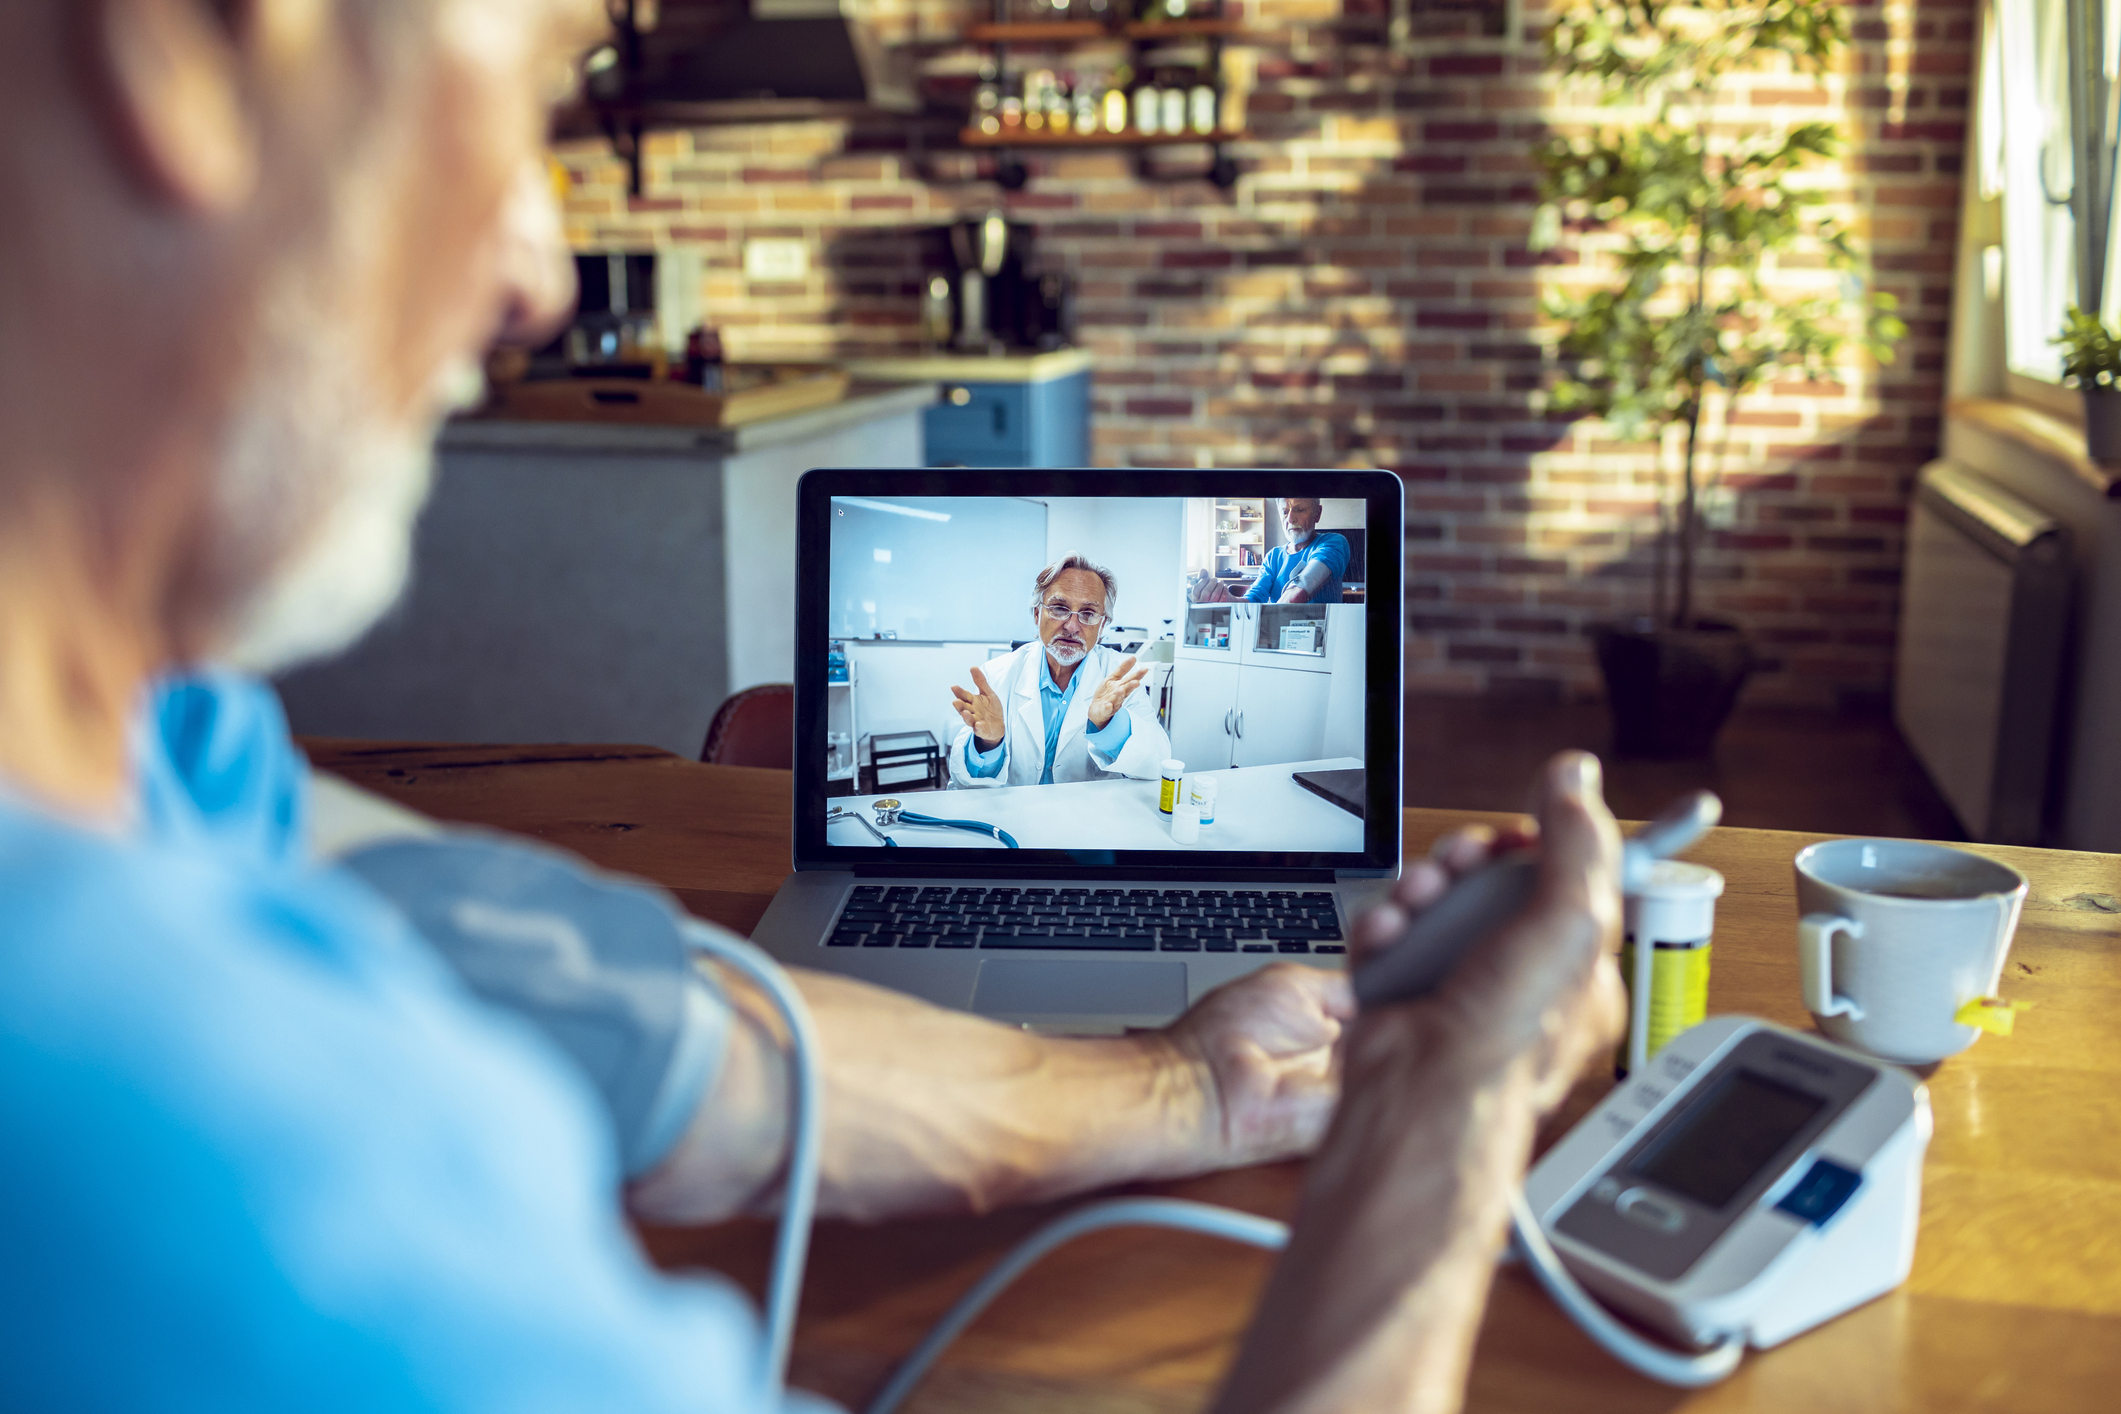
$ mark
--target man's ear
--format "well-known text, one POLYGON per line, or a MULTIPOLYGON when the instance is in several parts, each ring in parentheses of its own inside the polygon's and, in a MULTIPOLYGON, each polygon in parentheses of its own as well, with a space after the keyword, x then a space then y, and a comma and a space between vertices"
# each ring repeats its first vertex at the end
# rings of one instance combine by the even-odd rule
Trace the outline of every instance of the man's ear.
POLYGON ((237 29, 249 7, 224 0, 86 0, 85 59, 96 81, 103 115, 138 178, 158 198, 199 214, 226 211, 248 200, 258 176, 260 136, 248 97, 237 29))

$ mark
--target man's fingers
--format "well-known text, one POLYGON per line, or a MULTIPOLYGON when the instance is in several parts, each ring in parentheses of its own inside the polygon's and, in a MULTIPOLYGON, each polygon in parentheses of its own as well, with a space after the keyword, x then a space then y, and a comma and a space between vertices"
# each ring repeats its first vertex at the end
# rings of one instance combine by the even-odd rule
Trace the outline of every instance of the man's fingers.
POLYGON ((1563 898, 1578 899, 1586 887, 1596 890, 1618 889, 1619 830, 1602 796, 1602 770, 1596 757, 1584 752, 1565 752, 1550 761, 1542 775, 1539 807, 1542 848, 1542 890, 1559 889, 1563 898))
POLYGON ((1417 911, 1429 907, 1442 897, 1453 881, 1453 875, 1441 864, 1431 859, 1420 859, 1407 864, 1392 894, 1392 901, 1402 909, 1417 911))
POLYGON ((983 671, 978 665, 971 668, 971 677, 978 688, 981 696, 990 697, 996 696, 983 671))
POLYGON ((1110 676, 1114 678, 1124 678, 1136 665, 1137 661, 1136 656, 1131 654, 1122 658, 1115 666, 1110 676))
POLYGON ((951 688, 951 692, 959 704, 966 704, 977 700, 975 695, 963 688, 953 684, 951 688))

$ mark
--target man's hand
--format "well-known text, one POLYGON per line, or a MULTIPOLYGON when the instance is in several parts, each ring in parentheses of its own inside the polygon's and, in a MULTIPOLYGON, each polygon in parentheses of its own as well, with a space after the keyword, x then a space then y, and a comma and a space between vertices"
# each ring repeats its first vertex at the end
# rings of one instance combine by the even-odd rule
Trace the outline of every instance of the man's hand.
POLYGON ((953 706, 960 717, 972 730, 977 748, 983 752, 990 751, 1002 741, 1005 733, 1005 715, 1002 702, 989 683, 980 667, 972 666, 970 674, 979 691, 976 695, 952 684, 953 706))
POLYGON ((1385 1008, 1383 1014, 1412 1013, 1422 1027, 1445 1030, 1451 1040, 1492 1061, 1513 1058, 1525 1067, 1540 1114, 1558 1104, 1590 1056, 1613 1045, 1624 1022, 1625 994, 1609 954, 1619 928, 1618 831, 1601 797, 1597 761, 1581 753, 1566 753, 1549 763, 1540 783, 1540 822, 1523 820, 1501 831, 1472 827, 1438 841, 1429 858, 1408 866, 1389 901, 1359 918, 1351 935, 1351 971, 1398 937, 1412 914, 1435 903, 1457 879, 1502 854, 1546 840, 1537 892, 1527 909, 1471 953, 1438 995, 1407 1007, 1385 1008))
POLYGON ((1148 669, 1146 665, 1136 666, 1136 657, 1130 655, 1121 659, 1112 672, 1093 695, 1088 710, 1091 729, 1102 729, 1146 679, 1148 669))
MULTIPOLYGON (((1508 1218, 1507 1195, 1521 1184, 1537 1118, 1555 1105, 1588 1059, 1610 1047, 1620 1032, 1623 997, 1611 955, 1620 920, 1618 832, 1602 801, 1596 760, 1565 752, 1542 773, 1538 836, 1543 842, 1538 884, 1530 905, 1474 948, 1437 994, 1364 1011, 1350 1027, 1342 1058, 1344 1097, 1308 1171, 1298 1220, 1215 1407, 1218 1414, 1278 1414, 1390 1409, 1407 1414, 1454 1414, 1463 1404, 1467 1364, 1508 1218)), ((1411 913, 1436 902, 1455 877, 1535 837, 1530 823, 1501 833, 1468 831, 1441 842, 1431 859, 1409 867, 1390 902, 1356 924, 1351 966, 1397 939, 1411 913)))
POLYGON ((1198 1069, 1206 1099, 1194 1163, 1180 1168, 1187 1172, 1272 1161, 1310 1151, 1324 1132, 1339 1094, 1338 1040, 1356 1010, 1346 976, 1293 963, 1277 963, 1217 989, 1171 1025, 1164 1034, 1198 1069))

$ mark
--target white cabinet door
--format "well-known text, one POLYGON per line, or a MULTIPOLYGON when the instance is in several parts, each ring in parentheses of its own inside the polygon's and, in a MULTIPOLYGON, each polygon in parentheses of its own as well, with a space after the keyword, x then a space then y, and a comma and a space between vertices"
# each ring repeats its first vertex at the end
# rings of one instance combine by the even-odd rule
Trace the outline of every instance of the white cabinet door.
POLYGON ((1331 678, 1319 672, 1269 667, 1255 660, 1242 669, 1237 702, 1237 737, 1232 765, 1244 767, 1321 759, 1331 678))
POLYGON ((1219 770, 1231 766, 1240 671, 1233 662, 1186 660, 1175 665, 1172 683, 1172 701, 1169 733, 1174 756, 1186 763, 1187 770, 1219 770))

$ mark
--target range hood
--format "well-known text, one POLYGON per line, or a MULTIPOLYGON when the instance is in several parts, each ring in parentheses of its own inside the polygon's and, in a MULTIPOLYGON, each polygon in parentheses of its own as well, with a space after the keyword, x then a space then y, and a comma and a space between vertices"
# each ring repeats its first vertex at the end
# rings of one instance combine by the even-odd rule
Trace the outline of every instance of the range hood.
POLYGON ((691 5, 665 0, 662 22, 652 31, 629 31, 623 19, 611 61, 590 75, 589 98, 602 108, 666 109, 685 122, 761 121, 893 111, 914 112, 920 105, 911 67, 903 54, 893 56, 863 17, 864 0, 712 0, 691 5))

